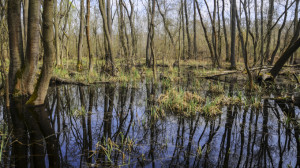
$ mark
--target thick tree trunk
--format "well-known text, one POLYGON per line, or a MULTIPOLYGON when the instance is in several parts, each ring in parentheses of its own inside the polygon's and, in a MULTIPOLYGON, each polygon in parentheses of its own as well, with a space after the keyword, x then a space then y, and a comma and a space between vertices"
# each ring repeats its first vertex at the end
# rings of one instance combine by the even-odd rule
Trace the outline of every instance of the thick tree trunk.
POLYGON ((300 37, 297 41, 286 50, 275 64, 273 68, 270 70, 271 76, 272 74, 273 79, 275 79, 284 65, 289 59, 293 54, 293 53, 297 51, 297 50, 300 46, 300 37))
POLYGON ((53 43, 54 39, 53 22, 54 17, 53 6, 54 8, 53 0, 44 0, 43 11, 43 23, 42 27, 44 52, 43 63, 42 70, 40 75, 36 86, 34 92, 29 99, 26 104, 35 105, 39 105, 44 104, 45 97, 46 97, 49 85, 50 80, 52 75, 53 67, 53 61, 55 53, 54 52, 54 47, 53 43))
POLYGON ((18 87, 21 89, 19 94, 26 95, 30 95, 33 93, 34 89, 34 82, 36 73, 39 54, 40 36, 40 23, 39 25, 40 17, 40 0, 30 0, 29 3, 29 11, 28 28, 27 33, 28 31, 27 38, 27 47, 26 51, 25 64, 20 75, 17 80, 17 85, 21 85, 18 87))
POLYGON ((15 88, 16 86, 16 78, 17 72, 21 73, 21 69, 22 63, 24 59, 23 48, 22 34, 21 25, 21 13, 20 15, 21 9, 21 5, 19 0, 9 0, 8 3, 8 14, 7 19, 9 34, 9 42, 10 56, 9 77, 9 90, 11 95, 16 90, 14 89, 20 90, 20 88, 15 88))

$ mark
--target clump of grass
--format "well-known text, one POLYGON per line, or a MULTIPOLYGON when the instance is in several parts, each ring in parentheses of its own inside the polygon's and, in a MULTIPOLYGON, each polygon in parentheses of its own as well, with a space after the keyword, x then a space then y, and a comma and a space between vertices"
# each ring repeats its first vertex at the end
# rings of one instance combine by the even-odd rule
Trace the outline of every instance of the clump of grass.
MULTIPOLYGON (((208 98, 204 98, 196 94, 192 93, 188 91, 184 91, 181 89, 172 88, 158 98, 158 103, 163 107, 160 109, 165 109, 177 115, 182 115, 186 117, 191 117, 195 116, 197 112, 199 112, 204 115, 208 117, 212 117, 221 114, 222 112, 221 108, 224 106, 233 105, 245 106, 247 104, 246 103, 245 99, 241 93, 239 93, 235 96, 227 96, 223 94, 212 99, 208 98)), ((252 105, 255 106, 259 106, 258 101, 257 101, 252 105)))
POLYGON ((223 94, 225 92, 224 89, 224 88, 220 82, 216 83, 218 84, 210 83, 209 87, 209 91, 212 93, 217 94, 223 94))
POLYGON ((186 92, 181 89, 180 88, 178 92, 176 88, 169 89, 166 93, 161 95, 158 100, 158 103, 167 109, 168 109, 177 114, 183 115, 187 117, 191 117, 195 115, 196 111, 200 111, 201 110, 201 106, 204 102, 205 100, 201 97, 197 95, 187 91, 186 92))

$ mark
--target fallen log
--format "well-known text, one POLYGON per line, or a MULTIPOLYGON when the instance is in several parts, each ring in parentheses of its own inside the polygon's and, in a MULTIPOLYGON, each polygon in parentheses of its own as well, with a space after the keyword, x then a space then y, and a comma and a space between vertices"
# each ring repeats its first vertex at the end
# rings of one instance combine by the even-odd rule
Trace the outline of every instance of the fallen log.
POLYGON ((65 79, 54 76, 53 76, 50 81, 51 84, 69 84, 74 85, 85 86, 89 86, 89 84, 83 82, 71 80, 69 79, 65 79))

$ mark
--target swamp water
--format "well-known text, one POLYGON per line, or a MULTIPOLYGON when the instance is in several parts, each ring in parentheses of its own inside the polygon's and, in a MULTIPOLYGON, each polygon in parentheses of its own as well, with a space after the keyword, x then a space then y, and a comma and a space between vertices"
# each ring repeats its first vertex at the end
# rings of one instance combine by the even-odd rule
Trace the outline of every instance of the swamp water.
MULTIPOLYGON (((286 85, 279 88, 275 85, 271 92, 260 93, 260 91, 255 92, 252 96, 245 96, 241 84, 225 83, 219 84, 223 89, 226 95, 237 95, 245 99, 256 99, 263 105, 258 107, 229 105, 221 108, 222 114, 214 117, 206 117, 199 113, 191 117, 184 117, 169 113, 165 109, 165 116, 161 117, 153 108, 158 103, 154 101, 168 88, 160 84, 153 85, 150 81, 136 84, 107 84, 90 87, 73 86, 69 85, 52 86, 48 92, 47 100, 44 106, 33 108, 25 108, 23 100, 12 100, 10 112, 4 109, 2 100, 0 115, 8 125, 2 128, 8 139, 3 146, 1 163, 2 167, 69 167, 298 167, 300 163, 300 143, 299 106, 300 102, 296 94, 296 89, 291 86, 286 85), (295 97, 289 100, 283 99, 273 99, 278 95, 282 96, 284 94, 295 97)), ((200 81, 200 85, 194 86, 189 83, 181 84, 181 88, 211 99, 215 96, 209 90, 210 81, 200 81)))

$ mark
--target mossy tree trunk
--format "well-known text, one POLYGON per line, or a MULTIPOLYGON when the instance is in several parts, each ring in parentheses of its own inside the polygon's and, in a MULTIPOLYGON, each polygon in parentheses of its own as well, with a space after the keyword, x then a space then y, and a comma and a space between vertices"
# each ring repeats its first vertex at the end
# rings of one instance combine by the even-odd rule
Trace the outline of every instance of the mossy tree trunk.
POLYGON ((44 104, 44 102, 48 89, 50 80, 52 75, 53 67, 53 61, 55 53, 54 52, 54 43, 53 45, 54 38, 53 21, 54 13, 53 11, 54 7, 53 0, 44 0, 43 9, 43 16, 42 14, 43 20, 42 29, 43 39, 44 53, 42 70, 33 94, 32 94, 30 98, 27 102, 27 104, 34 105, 39 105, 44 104))

